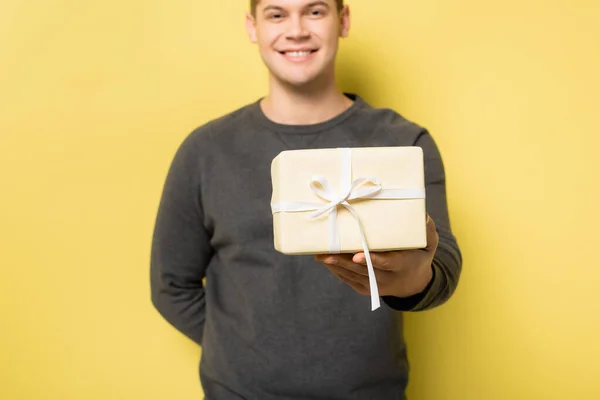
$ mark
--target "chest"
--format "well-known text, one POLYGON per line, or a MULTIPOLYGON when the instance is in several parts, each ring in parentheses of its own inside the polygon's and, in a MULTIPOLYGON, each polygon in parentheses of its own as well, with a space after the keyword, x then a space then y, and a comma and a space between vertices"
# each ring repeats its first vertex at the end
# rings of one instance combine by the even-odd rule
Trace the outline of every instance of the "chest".
POLYGON ((272 217, 270 205, 272 191, 271 176, 271 162, 276 153, 265 150, 261 153, 251 152, 239 152, 217 159, 209 166, 203 182, 202 201, 205 220, 213 235, 213 246, 218 247, 233 245, 238 246, 257 245, 259 241, 265 244, 272 242, 272 217))

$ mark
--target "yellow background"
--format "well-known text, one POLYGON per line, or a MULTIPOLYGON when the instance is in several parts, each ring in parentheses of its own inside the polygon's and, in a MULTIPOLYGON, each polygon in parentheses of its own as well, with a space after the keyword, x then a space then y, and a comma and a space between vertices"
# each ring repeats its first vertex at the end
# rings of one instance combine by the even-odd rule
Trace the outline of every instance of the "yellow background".
MULTIPOLYGON (((181 140, 196 126, 256 99, 266 92, 266 74, 256 51, 246 39, 243 22, 246 1, 152 0, 53 0, 5 1, 0 2, 0 369, 0 399, 201 399, 197 370, 200 349, 167 325, 151 307, 148 283, 149 246, 157 204, 168 164, 181 140)), ((352 0, 353 27, 339 60, 342 89, 361 93, 372 105, 392 107, 430 129, 440 146, 447 170, 452 221, 464 255, 464 273, 457 294, 446 306, 431 312, 406 317, 413 375, 408 395, 415 400, 600 399, 600 264, 598 256, 600 157, 598 110, 600 86, 600 2, 593 0, 498 1, 462 0, 352 0)))

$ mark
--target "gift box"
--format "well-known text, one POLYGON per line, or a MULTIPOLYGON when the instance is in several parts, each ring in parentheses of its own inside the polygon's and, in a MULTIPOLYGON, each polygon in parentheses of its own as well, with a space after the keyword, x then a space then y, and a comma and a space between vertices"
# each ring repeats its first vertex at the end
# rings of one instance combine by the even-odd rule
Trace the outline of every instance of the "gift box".
POLYGON ((347 201, 357 213, 371 251, 385 251, 422 248, 426 247, 426 221, 423 154, 421 147, 372 147, 366 148, 301 150, 284 151, 274 158, 271 165, 274 244, 275 249, 285 254, 355 253, 364 250, 356 219, 348 209, 341 204, 336 207, 339 249, 332 249, 330 227, 329 214, 325 213, 311 219, 311 211, 315 211, 330 203, 311 188, 311 183, 323 179, 339 200, 353 181, 372 178, 376 182, 365 182, 358 190, 380 185, 381 190, 374 195, 347 201), (342 160, 344 151, 349 153, 350 160, 342 160), (344 167, 350 169, 343 177, 344 167))
POLYGON ((422 248, 426 247, 426 219, 423 153, 421 147, 411 146, 391 147, 342 148, 283 151, 274 158, 271 165, 272 192, 271 205, 273 216, 274 247, 277 251, 290 255, 306 254, 347 253, 402 250, 422 248))

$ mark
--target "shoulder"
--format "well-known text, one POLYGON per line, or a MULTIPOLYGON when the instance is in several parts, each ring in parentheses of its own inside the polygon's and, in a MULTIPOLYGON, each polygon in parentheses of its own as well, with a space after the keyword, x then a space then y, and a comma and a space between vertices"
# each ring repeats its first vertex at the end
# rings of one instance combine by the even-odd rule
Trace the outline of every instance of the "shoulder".
POLYGON ((232 136, 251 123, 252 114, 251 110, 257 103, 250 103, 238 108, 233 111, 215 118, 195 127, 192 131, 187 134, 180 143, 178 151, 191 157, 208 156, 215 150, 215 146, 222 146, 227 145, 232 136))
POLYGON ((420 124, 407 118, 397 110, 387 107, 377 107, 372 105, 360 97, 357 99, 362 103, 357 115, 364 123, 376 130, 390 135, 394 137, 401 136, 404 140, 414 144, 424 135, 428 135, 427 129, 420 124))
POLYGON ((206 145, 224 135, 228 133, 238 131, 250 122, 248 120, 251 116, 251 108, 255 106, 255 103, 250 103, 228 113, 208 121, 198 126, 194 129, 185 137, 184 142, 188 142, 191 144, 199 144, 206 145))

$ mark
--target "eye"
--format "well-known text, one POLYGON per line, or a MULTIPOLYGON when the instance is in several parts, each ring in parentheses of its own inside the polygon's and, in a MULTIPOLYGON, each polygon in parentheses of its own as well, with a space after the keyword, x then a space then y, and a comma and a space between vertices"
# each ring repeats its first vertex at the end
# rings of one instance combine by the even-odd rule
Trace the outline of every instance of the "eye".
POLYGON ((267 19, 280 19, 282 16, 282 14, 278 13, 275 13, 268 15, 267 19))
POLYGON ((315 8, 311 10, 310 10, 309 14, 313 17, 320 17, 325 15, 326 14, 324 9, 320 8, 315 8))

